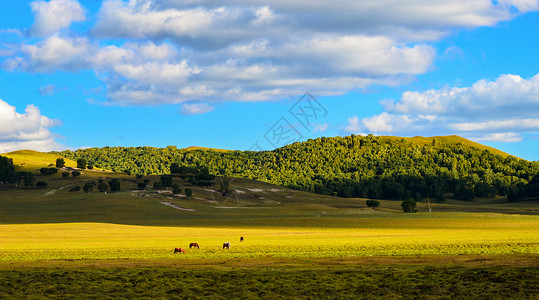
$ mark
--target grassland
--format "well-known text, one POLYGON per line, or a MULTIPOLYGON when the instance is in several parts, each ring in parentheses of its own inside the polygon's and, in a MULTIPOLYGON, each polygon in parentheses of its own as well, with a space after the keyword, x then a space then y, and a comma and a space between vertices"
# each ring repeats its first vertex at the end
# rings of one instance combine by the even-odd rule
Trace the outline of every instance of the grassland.
POLYGON ((57 158, 63 158, 65 162, 65 166, 68 167, 76 168, 77 165, 75 161, 56 155, 47 153, 39 152, 31 150, 21 150, 8 153, 1 154, 1 155, 12 159, 15 167, 18 170, 32 170, 39 169, 45 167, 54 166, 57 158))
MULTIPOLYGON (((468 202, 452 200, 435 204, 431 214, 421 202, 417 214, 405 214, 400 211, 400 201, 382 201, 379 209, 366 208, 365 199, 346 199, 305 193, 251 180, 226 178, 234 192, 224 197, 219 190, 219 182, 213 187, 192 187, 194 192, 190 199, 164 191, 136 190, 138 178, 121 174, 86 171, 79 178, 36 175, 50 184, 46 189, 26 189, 0 186, 0 298, 14 299, 27 298, 263 298, 271 299, 310 298, 425 298, 536 299, 539 295, 539 204, 535 201, 508 203, 503 199, 479 199, 468 202), (99 179, 121 179, 122 191, 118 193, 69 192, 70 187, 99 179), (174 247, 186 248, 186 254, 172 254, 174 247), (190 242, 199 242, 201 249, 187 249, 190 242), (223 250, 221 246, 226 240, 232 243, 231 250, 223 250), (164 201, 176 204, 180 209, 162 205, 164 201), (240 235, 246 239, 239 243, 240 235)), ((174 179, 183 188, 189 185, 178 178, 174 179)), ((146 176, 152 183, 159 177, 146 176)))

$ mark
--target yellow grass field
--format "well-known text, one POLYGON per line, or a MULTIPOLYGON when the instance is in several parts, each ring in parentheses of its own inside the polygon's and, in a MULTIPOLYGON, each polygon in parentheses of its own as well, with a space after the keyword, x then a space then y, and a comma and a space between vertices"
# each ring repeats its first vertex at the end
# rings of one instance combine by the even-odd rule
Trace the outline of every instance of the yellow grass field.
POLYGON ((441 214, 431 218, 367 218, 357 228, 276 227, 224 228, 200 227, 163 227, 122 225, 98 223, 25 224, 21 225, 0 225, 0 261, 76 259, 156 259, 177 257, 182 259, 197 258, 297 257, 344 257, 363 256, 487 254, 491 255, 514 254, 539 254, 539 218, 532 216, 489 214, 457 214, 446 216, 441 214), (182 247, 188 252, 184 255, 172 254, 174 247, 182 247), (201 249, 188 249, 189 242, 198 242, 201 249), (223 242, 231 242, 231 250, 222 250, 223 242), (244 242, 239 242, 240 236, 245 238, 244 242))

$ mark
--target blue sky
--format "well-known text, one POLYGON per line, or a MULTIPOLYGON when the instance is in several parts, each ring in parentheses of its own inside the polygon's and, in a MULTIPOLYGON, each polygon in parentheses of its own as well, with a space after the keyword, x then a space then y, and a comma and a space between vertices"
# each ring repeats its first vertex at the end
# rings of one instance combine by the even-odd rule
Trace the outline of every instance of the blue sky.
POLYGON ((272 1, 270 5, 261 1, 158 0, 148 1, 51 0, 47 1, 5 1, 0 12, 0 153, 21 149, 33 149, 43 151, 110 146, 200 146, 244 150, 272 149, 294 141, 317 137, 362 134, 409 136, 459 135, 529 160, 539 160, 539 58, 539 0, 470 1, 408 1, 386 0, 373 2, 347 1, 272 1))

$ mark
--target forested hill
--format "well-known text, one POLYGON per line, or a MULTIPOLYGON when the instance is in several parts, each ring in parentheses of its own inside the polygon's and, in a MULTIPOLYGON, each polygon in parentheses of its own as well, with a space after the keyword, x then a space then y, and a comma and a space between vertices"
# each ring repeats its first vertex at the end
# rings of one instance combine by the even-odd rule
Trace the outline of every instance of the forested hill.
POLYGON ((84 159, 90 164, 115 171, 126 171, 132 174, 170 174, 170 165, 174 163, 194 169, 207 169, 210 174, 255 179, 311 192, 349 197, 359 197, 397 199, 409 197, 422 198, 427 197, 442 200, 446 193, 453 193, 456 198, 470 199, 476 196, 483 197, 503 195, 516 199, 530 195, 530 181, 536 182, 539 171, 539 163, 493 153, 484 146, 456 136, 427 138, 401 138, 351 135, 346 137, 320 138, 292 144, 272 151, 253 152, 249 151, 216 151, 204 149, 179 149, 173 146, 164 148, 142 147, 115 147, 93 148, 55 153, 74 160, 84 159))

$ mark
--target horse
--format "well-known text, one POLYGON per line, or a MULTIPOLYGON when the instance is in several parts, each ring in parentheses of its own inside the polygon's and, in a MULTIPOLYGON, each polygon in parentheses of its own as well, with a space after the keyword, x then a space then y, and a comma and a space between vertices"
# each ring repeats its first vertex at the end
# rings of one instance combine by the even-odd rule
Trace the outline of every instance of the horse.
POLYGON ((223 249, 226 249, 224 248, 229 249, 230 249, 230 242, 227 242, 223 243, 223 249))
POLYGON ((198 243, 190 243, 189 246, 189 248, 195 248, 199 249, 199 247, 198 243))
POLYGON ((175 248, 174 253, 174 254, 180 252, 178 253, 185 254, 185 250, 182 248, 175 248))
POLYGON ((240 238, 240 242, 243 242, 244 241, 244 237, 242 235, 240 238))

